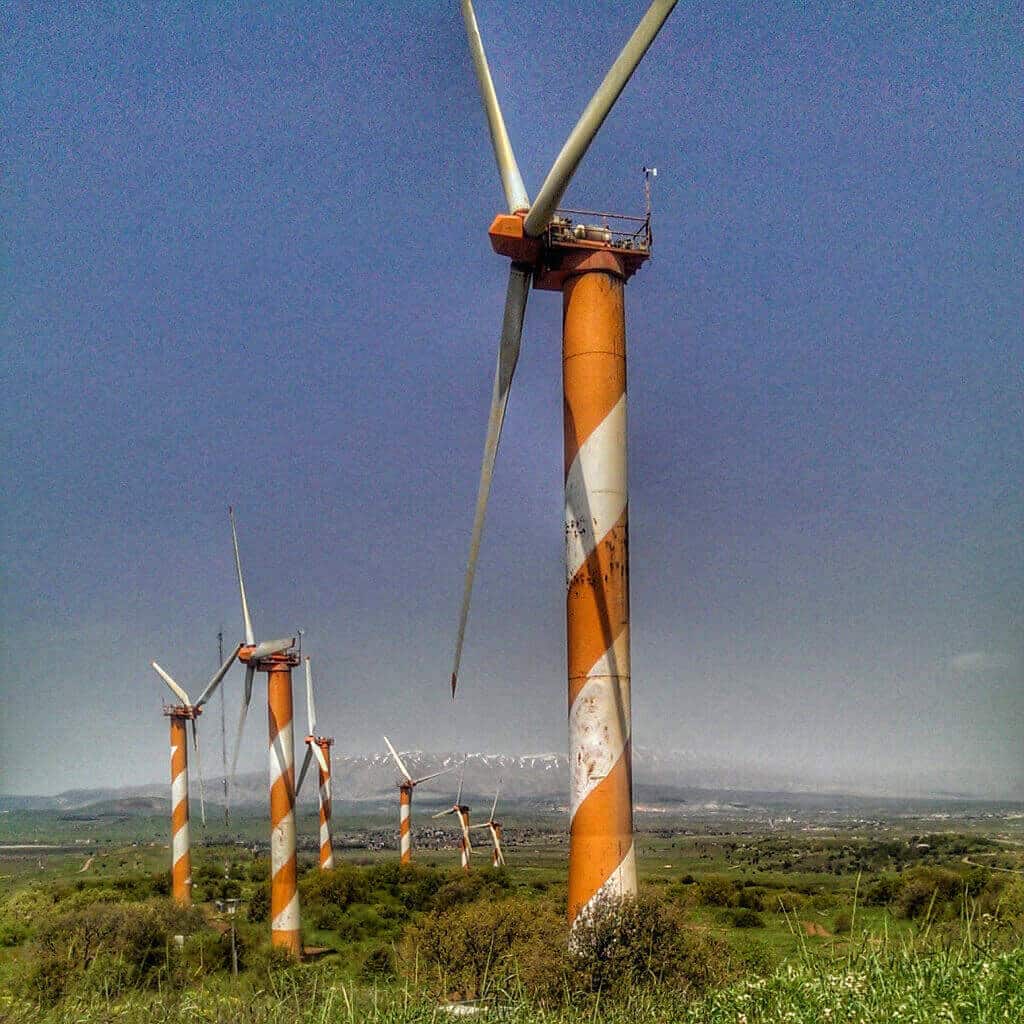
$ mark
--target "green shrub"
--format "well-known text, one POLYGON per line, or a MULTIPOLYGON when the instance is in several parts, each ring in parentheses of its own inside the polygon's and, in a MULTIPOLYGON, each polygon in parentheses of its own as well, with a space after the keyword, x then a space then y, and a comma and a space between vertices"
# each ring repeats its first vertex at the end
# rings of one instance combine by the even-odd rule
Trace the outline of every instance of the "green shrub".
POLYGON ((739 907, 748 909, 754 911, 761 911, 768 909, 765 904, 765 895, 764 890, 757 888, 748 886, 741 889, 739 892, 737 904, 739 907))
POLYGON ((833 930, 834 934, 847 934, 851 932, 853 921, 853 915, 850 909, 844 908, 837 913, 833 923, 833 930))
POLYGON ((607 903, 584 921, 578 920, 574 929, 572 962, 574 987, 590 993, 602 992, 617 998, 655 986, 684 991, 700 991, 725 981, 736 969, 727 945, 690 925, 678 909, 660 901, 644 896, 621 904, 607 903))
POLYGON ((437 998, 475 999, 498 992, 522 991, 540 1002, 549 1002, 561 996, 567 971, 567 929, 562 916, 548 902, 504 899, 462 903, 429 913, 418 923, 408 928, 400 945, 400 965, 408 977, 416 977, 437 998))
POLYGON ((730 920, 732 925, 737 928, 757 928, 764 927, 765 923, 764 920, 758 912, 752 909, 741 907, 730 912, 730 920))
POLYGON ((945 903, 962 895, 964 882, 960 875, 947 869, 936 867, 916 867, 906 872, 903 877, 903 883, 896 901, 900 913, 905 917, 913 919, 932 913, 941 912, 945 903))
POLYGON ((886 906, 892 904, 898 897, 902 887, 902 880, 896 876, 881 876, 866 886, 861 896, 861 902, 868 906, 886 906))
POLYGON ((735 886, 730 878, 720 875, 706 875, 699 883, 700 900, 702 904, 709 906, 734 906, 738 898, 735 886))
POLYGON ((395 972, 394 957, 390 947, 379 946, 369 952, 363 962, 360 973, 364 979, 369 980, 392 977, 395 972))
POLYGON ((247 920, 251 922, 263 922, 269 919, 271 895, 271 886, 268 880, 259 885, 250 893, 246 911, 247 920))
POLYGON ((130 986, 150 984, 168 965, 174 935, 193 933, 201 928, 202 918, 198 911, 179 907, 167 901, 147 903, 110 903, 96 902, 89 906, 56 915, 40 925, 31 947, 31 958, 25 984, 28 996, 41 1004, 50 1004, 71 988, 110 995, 120 993, 130 986))

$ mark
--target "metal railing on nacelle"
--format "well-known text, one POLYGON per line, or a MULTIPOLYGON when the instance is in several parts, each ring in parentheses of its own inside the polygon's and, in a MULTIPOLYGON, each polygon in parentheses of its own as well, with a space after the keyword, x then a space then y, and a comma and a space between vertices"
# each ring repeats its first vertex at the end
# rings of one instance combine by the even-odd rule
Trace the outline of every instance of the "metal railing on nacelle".
POLYGON ((650 213, 643 217, 598 211, 565 208, 556 211, 546 231, 548 245, 560 242, 587 241, 603 242, 616 248, 650 252, 652 239, 650 213))

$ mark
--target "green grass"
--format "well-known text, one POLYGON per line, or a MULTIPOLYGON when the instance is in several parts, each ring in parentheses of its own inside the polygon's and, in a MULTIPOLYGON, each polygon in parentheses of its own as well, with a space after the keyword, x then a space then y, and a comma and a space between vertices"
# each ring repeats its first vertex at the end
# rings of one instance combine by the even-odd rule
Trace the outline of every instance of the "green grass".
MULTIPOLYGON (((768 976, 741 981, 697 999, 656 991, 638 992, 615 1004, 589 999, 571 1007, 546 1012, 517 1000, 514 994, 495 1000, 481 1018, 519 1024, 578 1024, 597 1021, 644 1024, 753 1024, 758 1021, 802 1024, 881 1022, 896 1024, 990 1024, 1024 1020, 1024 948, 996 954, 966 944, 956 949, 930 951, 903 944, 886 950, 858 951, 840 959, 806 951, 768 976)), ((68 1001, 46 1015, 34 1007, 0 995, 0 1019, 9 1024, 72 1022, 91 1024, 115 1020, 127 1024, 345 1024, 421 1024, 451 1019, 434 1004, 421 1001, 408 989, 373 989, 337 981, 323 967, 299 969, 268 977, 258 988, 247 982, 236 988, 222 978, 184 992, 139 993, 113 1003, 101 997, 68 1001)))

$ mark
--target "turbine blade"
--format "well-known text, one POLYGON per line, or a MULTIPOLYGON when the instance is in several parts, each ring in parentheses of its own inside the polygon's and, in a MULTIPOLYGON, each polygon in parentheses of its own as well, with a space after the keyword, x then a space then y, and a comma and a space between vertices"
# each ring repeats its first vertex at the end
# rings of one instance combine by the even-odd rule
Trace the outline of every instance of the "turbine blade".
POLYGON ((455 770, 455 766, 450 767, 442 770, 419 778, 414 780, 408 780, 415 786, 430 780, 451 772, 455 770))
POLYGON ((191 706, 191 701, 187 694, 181 686, 157 663, 154 660, 151 664, 153 668, 171 690, 185 706, 191 706))
POLYGON ((452 807, 432 815, 431 818, 434 819, 438 819, 443 817, 457 812, 456 808, 452 807))
POLYGON ((246 598, 237 537, 233 512, 233 508, 229 507, 229 511, 237 577, 239 586, 246 645, 251 645, 255 644, 253 627, 246 598))
POLYGON ((408 782, 414 782, 406 766, 386 735, 384 737, 386 744, 404 777, 408 782))
POLYGON ((296 644, 296 637, 287 637, 276 640, 261 642, 255 645, 250 660, 257 661, 277 653, 288 650, 296 644))
POLYGON ((471 0, 463 0, 461 4, 470 50, 487 119, 496 161, 510 212, 528 209, 530 204, 508 135, 493 83, 471 0))
POLYGON ((465 818, 460 810, 459 815, 460 824, 468 853, 472 851, 472 846, 468 826, 468 814, 465 818))
POLYGON ((607 116, 642 58, 676 4, 676 0, 654 0, 590 101, 567 139, 539 191, 524 221, 524 232, 532 237, 540 236, 547 227, 579 164, 607 116))
POLYGON ((236 737, 236 741, 232 759, 230 782, 229 786, 233 788, 235 779, 237 763, 244 726, 252 691, 255 668, 251 663, 246 665, 246 672, 242 705, 236 737))
POLYGON ((196 707, 202 707, 214 693, 233 664, 242 646, 240 644, 224 663, 214 676, 213 676, 196 703, 196 707))
POLYGON ((461 800, 463 788, 466 760, 464 757, 460 772, 459 782, 455 805, 461 804, 461 800))
POLYGON ((473 584, 494 467, 511 385, 519 354, 524 316, 530 285, 530 269, 513 264, 510 269, 501 336, 483 456, 459 621, 451 680, 452 698, 455 695, 473 584))
POLYGON ((191 728, 196 765, 196 773, 198 779, 202 825, 206 827, 205 801, 205 791, 198 739, 197 726, 197 722, 194 717, 191 721, 191 728))
POLYGON ((497 786, 494 801, 492 805, 492 810, 490 813, 489 820, 493 820, 496 809, 497 804, 501 786, 501 780, 500 778, 497 786))
POLYGON ((493 840, 498 857, 499 865, 501 866, 505 866, 505 859, 504 857, 500 839, 496 829, 493 829, 493 840))
POLYGON ((307 713, 308 733, 315 736, 316 716, 311 675, 310 656, 305 657, 305 673, 307 704, 307 713))
POLYGON ((307 748, 302 765, 301 769, 295 789, 295 795, 298 796, 313 756, 313 744, 307 741, 307 748))
POLYGON ((326 758, 320 746, 314 742, 310 745, 321 769, 325 775, 329 774, 329 766, 326 758))

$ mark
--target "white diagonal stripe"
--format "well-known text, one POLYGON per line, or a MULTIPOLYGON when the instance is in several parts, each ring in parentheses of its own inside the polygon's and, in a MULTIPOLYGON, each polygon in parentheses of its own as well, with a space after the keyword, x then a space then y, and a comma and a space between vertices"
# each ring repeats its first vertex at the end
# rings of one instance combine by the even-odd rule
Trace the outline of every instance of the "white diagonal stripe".
POLYGON ((626 453, 626 394, 615 405, 582 444, 567 473, 565 487, 566 566, 568 584, 601 540, 619 520, 627 504, 626 453))
POLYGON ((611 771, 622 755, 630 736, 629 677, 604 675, 589 678, 576 697, 569 713, 570 749, 572 753, 570 768, 570 817, 574 816, 583 802, 611 771))
POLYGON ((273 918, 272 927, 273 931, 296 931, 300 928, 299 919, 299 903, 298 894, 295 893, 287 905, 278 915, 273 918))

